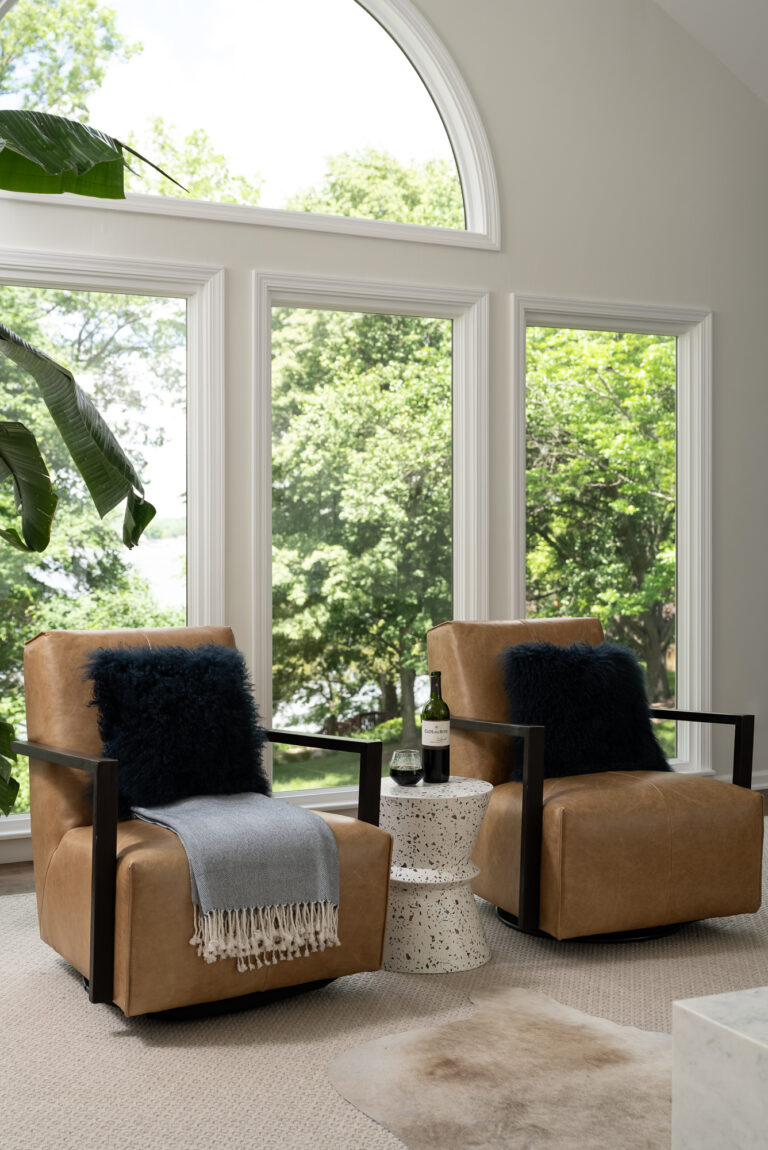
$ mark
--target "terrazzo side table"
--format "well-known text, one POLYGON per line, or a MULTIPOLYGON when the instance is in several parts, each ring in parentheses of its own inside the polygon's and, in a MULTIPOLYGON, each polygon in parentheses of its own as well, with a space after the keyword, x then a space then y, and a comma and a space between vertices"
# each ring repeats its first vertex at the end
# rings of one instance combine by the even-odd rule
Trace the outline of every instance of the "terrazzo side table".
POLYGON ((401 787, 389 779, 382 779, 380 826, 394 835, 393 863, 391 871, 387 931, 382 965, 385 970, 418 973, 440 973, 467 970, 483 965, 490 956, 470 882, 480 870, 470 859, 493 786, 485 780, 451 777, 447 783, 401 787))
POLYGON ((761 1150, 768 1142, 768 986, 679 1001, 673 1004, 673 1075, 672 1150, 761 1150))

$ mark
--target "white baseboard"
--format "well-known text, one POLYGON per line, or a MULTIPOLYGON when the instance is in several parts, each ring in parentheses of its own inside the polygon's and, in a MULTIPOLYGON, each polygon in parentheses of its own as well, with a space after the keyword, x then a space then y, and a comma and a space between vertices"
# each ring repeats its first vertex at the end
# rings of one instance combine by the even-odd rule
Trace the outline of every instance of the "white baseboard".
POLYGON ((30 821, 28 813, 23 815, 12 815, 6 818, 0 818, 0 864, 9 863, 31 861, 32 857, 32 847, 30 833, 30 821))

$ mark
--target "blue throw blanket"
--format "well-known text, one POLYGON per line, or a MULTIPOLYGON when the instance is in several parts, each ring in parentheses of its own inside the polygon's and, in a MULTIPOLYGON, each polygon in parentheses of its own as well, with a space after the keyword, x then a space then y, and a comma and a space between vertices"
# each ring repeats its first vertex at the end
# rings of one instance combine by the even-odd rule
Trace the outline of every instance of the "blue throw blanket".
POLYGON ((132 812, 142 820, 168 828, 179 836, 189 860, 195 931, 189 943, 197 946, 197 953, 209 963, 221 958, 236 958, 239 972, 341 944, 338 938, 339 869, 336 841, 328 825, 315 813, 274 798, 252 793, 195 797, 152 808, 135 807, 132 812))

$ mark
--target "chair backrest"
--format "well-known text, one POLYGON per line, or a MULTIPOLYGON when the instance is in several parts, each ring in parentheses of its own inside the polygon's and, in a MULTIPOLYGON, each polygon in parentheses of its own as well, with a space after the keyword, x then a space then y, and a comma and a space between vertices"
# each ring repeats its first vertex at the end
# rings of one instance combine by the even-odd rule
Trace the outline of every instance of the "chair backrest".
MULTIPOLYGON (((233 647, 236 641, 230 628, 217 626, 97 631, 50 631, 41 633, 26 644, 24 654, 24 674, 28 740, 55 748, 97 756, 102 750, 96 707, 88 706, 92 699, 92 683, 84 678, 84 666, 87 656, 98 648, 121 646, 177 646, 192 647, 211 642, 233 647)), ((33 760, 30 764, 31 825, 37 891, 42 890, 38 875, 45 876, 50 857, 67 831, 77 826, 90 825, 92 818, 89 790, 90 778, 85 772, 33 760)))
MULTIPOLYGON (((595 646, 604 640, 603 629, 598 618, 555 618, 505 621, 448 621, 427 632, 427 651, 430 670, 442 671, 443 696, 453 716, 499 722, 509 722, 509 708, 498 659, 505 648, 523 642, 542 641, 564 646, 577 642, 587 642, 595 646)), ((511 764, 510 741, 508 737, 456 730, 451 733, 451 772, 457 775, 482 778, 496 785, 507 780, 511 764)))

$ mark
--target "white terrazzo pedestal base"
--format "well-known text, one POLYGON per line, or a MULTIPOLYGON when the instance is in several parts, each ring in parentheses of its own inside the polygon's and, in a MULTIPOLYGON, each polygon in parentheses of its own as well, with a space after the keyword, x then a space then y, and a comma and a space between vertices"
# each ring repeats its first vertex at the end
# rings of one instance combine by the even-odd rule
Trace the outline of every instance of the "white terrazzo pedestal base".
POLYGON ((452 777, 448 783, 402 787, 389 780, 383 780, 380 825, 394 836, 387 928, 382 967, 387 970, 420 973, 442 973, 472 969, 485 963, 490 956, 470 883, 479 870, 470 858, 493 787, 482 780, 452 777))
POLYGON ((681 1001, 673 1003, 673 1079, 672 1150, 757 1150, 768 1145, 768 986, 681 1001))

